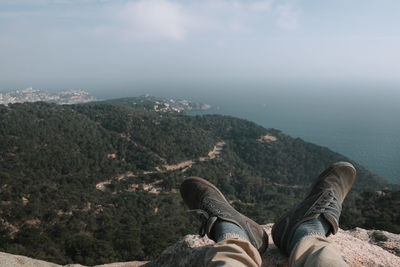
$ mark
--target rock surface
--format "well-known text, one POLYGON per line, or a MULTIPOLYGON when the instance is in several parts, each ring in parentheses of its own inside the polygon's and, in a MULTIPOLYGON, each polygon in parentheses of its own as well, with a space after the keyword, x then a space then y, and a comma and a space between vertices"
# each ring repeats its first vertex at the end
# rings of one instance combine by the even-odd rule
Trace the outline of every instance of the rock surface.
MULTIPOLYGON (((365 266, 400 267, 400 235, 378 230, 368 230, 356 228, 348 231, 341 230, 335 235, 328 238, 334 241, 345 260, 351 267, 360 266, 365 266)), ((201 238, 197 235, 187 235, 177 243, 165 250, 158 258, 151 262, 140 262, 136 261, 132 262, 114 263, 97 266, 100 267, 134 267, 143 266, 147 267, 164 266, 201 266, 203 257, 207 249, 215 243, 206 237, 201 238)), ((32 266, 55 267, 60 265, 37 260, 22 256, 14 255, 0 252, 0 266, 32 266)), ((278 248, 274 245, 271 237, 268 249, 263 256, 263 266, 285 267, 289 264, 287 257, 280 253, 278 248)), ((273 224, 268 224, 264 226, 269 235, 273 224)), ((67 265, 70 266, 78 267, 82 265, 67 265)))
MULTIPOLYGON (((339 230, 337 234, 328 238, 334 242, 346 261, 351 266, 385 266, 400 267, 400 256, 399 252, 400 242, 400 235, 389 233, 384 231, 368 230, 358 228, 348 231, 339 230)), ((165 266, 198 266, 202 263, 200 261, 207 248, 215 243, 207 238, 201 238, 195 235, 188 235, 171 247, 165 250, 159 258, 145 265, 146 267, 165 266)), ((284 267, 288 265, 288 258, 280 253, 279 249, 273 244, 272 238, 270 238, 268 250, 262 255, 263 263, 262 267, 273 266, 284 267)), ((270 237, 271 228, 273 224, 264 225, 270 237)))

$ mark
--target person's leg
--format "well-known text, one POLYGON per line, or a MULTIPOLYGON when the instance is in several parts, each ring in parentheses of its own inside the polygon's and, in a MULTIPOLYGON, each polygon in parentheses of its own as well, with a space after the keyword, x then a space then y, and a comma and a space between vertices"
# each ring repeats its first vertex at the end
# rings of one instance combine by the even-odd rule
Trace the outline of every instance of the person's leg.
POLYGON ((255 222, 235 210, 228 202, 220 191, 213 185, 209 182, 199 177, 190 177, 182 183, 180 190, 182 197, 187 206, 200 217, 202 224, 200 230, 200 236, 206 235, 211 239, 217 242, 214 247, 210 248, 206 255, 205 260, 206 265, 211 266, 261 266, 261 260, 260 253, 264 252, 268 245, 268 236, 264 229, 255 222))
POLYGON ((231 235, 227 235, 224 237, 207 251, 205 256, 204 263, 207 266, 239 266, 260 267, 262 262, 261 256, 256 248, 247 240, 240 236, 233 234, 231 235))
POLYGON ((274 225, 272 230, 272 234, 274 242, 286 255, 290 256, 290 262, 291 266, 346 266, 341 256, 331 243, 325 238, 331 234, 337 234, 341 207, 344 199, 354 183, 356 174, 355 168, 349 163, 343 162, 339 162, 324 171, 313 184, 310 192, 302 202, 287 213, 280 217, 274 225))
POLYGON ((326 237, 330 229, 329 223, 320 215, 318 218, 307 221, 298 226, 289 245, 290 256, 289 263, 290 266, 347 266, 343 259, 334 246, 326 237))
POLYGON ((289 266, 293 267, 302 266, 319 267, 317 266, 326 267, 344 267, 348 266, 345 262, 340 254, 332 242, 327 239, 325 235, 322 235, 318 233, 310 234, 302 238, 296 245, 293 249, 290 254, 289 262, 289 266))

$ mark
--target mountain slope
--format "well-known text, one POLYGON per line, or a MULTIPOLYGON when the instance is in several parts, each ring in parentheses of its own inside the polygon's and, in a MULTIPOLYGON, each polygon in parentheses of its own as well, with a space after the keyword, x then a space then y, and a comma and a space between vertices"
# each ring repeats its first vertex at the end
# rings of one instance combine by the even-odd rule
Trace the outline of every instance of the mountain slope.
MULTIPOLYGON (((58 105, 42 103, 26 103, 0 107, 0 246, 0 250, 16 254, 20 254, 63 264, 74 262, 89 265, 109 262, 152 259, 182 236, 196 231, 199 223, 186 213, 177 190, 185 177, 193 175, 204 177, 216 184, 239 210, 261 223, 271 222, 279 214, 293 205, 304 195, 307 185, 325 168, 335 161, 348 159, 327 149, 288 136, 274 129, 266 129, 249 121, 221 115, 193 116, 172 112, 158 112, 112 104, 58 105)), ((361 166, 356 165, 358 172, 357 182, 353 195, 345 202, 342 227, 350 227, 354 225, 352 218, 356 214, 359 223, 374 227, 371 211, 363 214, 365 205, 374 206, 377 211, 384 195, 376 195, 377 201, 372 203, 364 200, 367 196, 356 192, 381 190, 390 186, 384 180, 371 173, 361 166)), ((398 212, 385 210, 386 224, 378 224, 396 231, 398 212)), ((394 193, 390 195, 390 201, 397 201, 399 195, 394 193)))

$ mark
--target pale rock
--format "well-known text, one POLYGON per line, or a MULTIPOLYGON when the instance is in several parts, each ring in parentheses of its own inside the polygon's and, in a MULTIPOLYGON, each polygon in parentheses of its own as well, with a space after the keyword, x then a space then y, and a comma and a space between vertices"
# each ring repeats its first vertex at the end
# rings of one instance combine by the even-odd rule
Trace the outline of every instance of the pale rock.
MULTIPOLYGON (((365 230, 361 228, 357 228, 349 231, 344 231, 340 229, 336 235, 332 235, 328 238, 334 242, 345 260, 351 267, 365 266, 400 267, 400 257, 396 255, 397 251, 400 246, 400 235, 389 233, 384 231, 370 230, 365 230)), ((206 250, 215 243, 206 237, 202 238, 197 235, 186 235, 183 239, 167 249, 155 260, 145 265, 146 267, 165 266, 200 266, 206 250)), ((271 236, 272 223, 264 226, 270 236, 268 250, 262 255, 263 263, 262 267, 284 267, 288 266, 288 258, 280 252, 278 248, 273 243, 271 236)))
MULTIPOLYGON (((348 231, 339 229, 338 234, 329 236, 329 240, 333 241, 347 263, 352 267, 360 266, 375 267, 400 267, 400 235, 378 230, 367 230, 360 228, 356 228, 348 231)), ((151 262, 141 262, 137 261, 129 262, 123 262, 100 265, 97 267, 134 267, 143 266, 147 267, 166 266, 201 266, 205 254, 208 249, 215 243, 206 237, 202 238, 197 235, 187 235, 170 247, 164 250, 158 258, 151 262)), ((272 242, 271 233, 272 224, 268 224, 263 226, 267 231, 270 237, 268 250, 262 255, 263 263, 263 267, 271 266, 276 267, 286 267, 288 264, 288 260, 272 242)), ((55 267, 59 265, 29 258, 0 252, 0 266, 10 266, 55 267)), ((82 265, 66 265, 69 267, 78 267, 82 265)))

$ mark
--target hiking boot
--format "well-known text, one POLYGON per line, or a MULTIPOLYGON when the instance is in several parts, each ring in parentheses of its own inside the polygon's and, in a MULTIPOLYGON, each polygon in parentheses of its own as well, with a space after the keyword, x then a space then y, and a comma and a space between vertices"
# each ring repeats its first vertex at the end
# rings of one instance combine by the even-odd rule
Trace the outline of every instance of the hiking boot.
POLYGON ((197 177, 191 177, 184 180, 180 187, 181 196, 188 207, 199 215, 202 221, 199 234, 202 236, 207 235, 210 239, 214 239, 212 232, 213 227, 218 219, 227 221, 235 224, 238 226, 248 235, 250 243, 262 254, 266 249, 268 245, 268 236, 266 232, 262 227, 252 220, 243 215, 234 209, 228 202, 220 191, 212 184, 204 179, 197 177))
POLYGON ((356 175, 356 171, 353 165, 347 162, 338 162, 333 165, 320 174, 316 181, 313 184, 309 193, 301 203, 288 212, 277 219, 272 229, 272 235, 275 245, 288 255, 291 253, 288 249, 291 240, 297 227, 304 222, 323 216, 330 226, 330 229, 326 235, 334 234, 338 231, 339 221, 343 201, 350 190, 355 180, 356 175))

